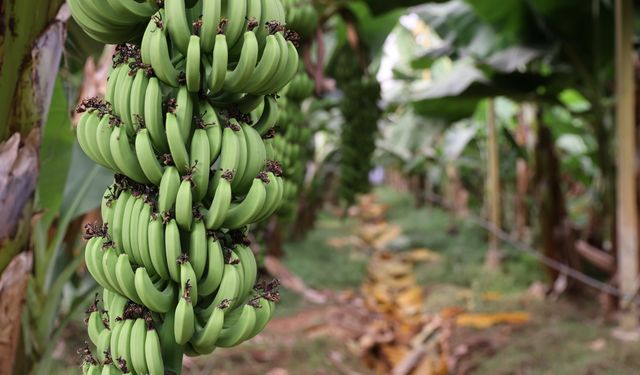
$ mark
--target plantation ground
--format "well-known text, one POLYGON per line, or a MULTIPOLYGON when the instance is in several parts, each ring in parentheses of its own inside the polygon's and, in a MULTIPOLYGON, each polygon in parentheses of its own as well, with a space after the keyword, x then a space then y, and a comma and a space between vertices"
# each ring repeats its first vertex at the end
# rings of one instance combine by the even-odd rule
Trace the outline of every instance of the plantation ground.
MULTIPOLYGON (((455 222, 457 235, 451 231, 451 220, 447 213, 435 208, 414 209, 409 197, 384 190, 377 192, 379 201, 390 205, 389 222, 402 227, 406 248, 425 247, 441 255, 441 260, 416 267, 416 274, 425 293, 424 310, 434 314, 446 309, 463 309, 470 312, 501 312, 520 311, 530 314, 531 321, 523 325, 499 325, 487 329, 457 328, 451 340, 452 348, 470 348, 471 354, 463 357, 459 365, 474 374, 506 375, 511 374, 543 375, 550 374, 635 374, 640 367, 639 344, 621 343, 611 337, 611 327, 603 322, 596 298, 569 301, 565 297, 555 300, 544 299, 533 285, 543 278, 535 259, 508 250, 503 273, 489 274, 481 267, 486 245, 485 231, 464 220, 455 222)), ((368 254, 347 245, 339 247, 329 245, 330 240, 349 236, 359 224, 352 219, 342 220, 324 212, 315 230, 303 242, 287 244, 284 263, 290 271, 302 278, 309 287, 322 291, 328 290, 333 296, 327 304, 313 305, 296 294, 284 289, 277 316, 265 332, 252 341, 237 348, 216 352, 208 357, 187 361, 184 374, 299 375, 344 374, 372 374, 351 351, 347 342, 332 329, 331 316, 347 309, 341 296, 358 292, 365 277, 368 254)), ((85 329, 76 323, 69 331, 65 346, 60 347, 57 373, 74 373, 74 346, 85 329)))

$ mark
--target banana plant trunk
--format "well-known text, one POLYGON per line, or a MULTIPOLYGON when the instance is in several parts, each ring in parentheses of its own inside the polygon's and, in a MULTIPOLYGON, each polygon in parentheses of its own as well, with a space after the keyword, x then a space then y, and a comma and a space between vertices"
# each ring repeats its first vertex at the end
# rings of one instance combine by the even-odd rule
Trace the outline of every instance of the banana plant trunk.
MULTIPOLYGON (((495 101, 490 98, 488 102, 487 121, 488 156, 487 159, 487 189, 489 204, 489 218, 492 225, 498 230, 501 226, 501 199, 500 184, 499 155, 495 105, 495 101)), ((494 232, 489 232, 489 248, 485 258, 485 266, 489 269, 494 270, 499 268, 501 261, 500 240, 494 232)))
POLYGON ((636 147, 634 95, 635 91, 634 68, 634 27, 633 4, 632 0, 616 0, 616 9, 616 121, 618 142, 617 155, 617 226, 618 272, 620 289, 626 297, 621 300, 620 329, 627 332, 633 331, 638 328, 638 307, 634 302, 637 291, 638 261, 638 216, 635 175, 637 166, 635 154, 636 147))
POLYGON ((69 17, 60 7, 62 0, 0 0, 0 100, 0 312, 0 327, 8 328, 0 342, 0 375, 22 373, 13 367, 19 362, 15 357, 22 357, 20 341, 20 319, 25 297, 28 276, 32 266, 31 254, 23 252, 28 249, 29 227, 33 215, 32 203, 38 172, 38 160, 41 126, 46 119, 66 35, 65 21, 69 17))

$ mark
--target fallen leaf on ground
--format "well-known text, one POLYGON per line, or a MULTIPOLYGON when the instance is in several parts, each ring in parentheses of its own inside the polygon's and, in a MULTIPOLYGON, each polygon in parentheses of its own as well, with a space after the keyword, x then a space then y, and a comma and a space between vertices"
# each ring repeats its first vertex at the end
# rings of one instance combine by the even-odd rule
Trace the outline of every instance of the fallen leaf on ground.
POLYGON ((458 315, 456 319, 457 326, 470 327, 479 329, 483 329, 502 324, 508 324, 519 325, 527 323, 531 320, 530 314, 526 312, 504 312, 500 313, 466 313, 458 315))
POLYGON ((503 294, 499 292, 493 291, 490 291, 486 292, 481 295, 481 299, 485 301, 499 301, 503 299, 503 294))
POLYGON ((438 262, 442 259, 441 255, 429 249, 425 248, 416 248, 418 249, 413 249, 409 251, 404 254, 404 260, 415 263, 429 263, 434 262, 432 263, 438 262))

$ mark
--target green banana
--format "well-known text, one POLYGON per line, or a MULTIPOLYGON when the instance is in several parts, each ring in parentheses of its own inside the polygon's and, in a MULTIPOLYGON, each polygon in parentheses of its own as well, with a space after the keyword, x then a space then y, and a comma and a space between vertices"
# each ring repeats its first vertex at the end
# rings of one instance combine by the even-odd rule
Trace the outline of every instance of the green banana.
POLYGON ((148 371, 150 375, 165 375, 165 370, 159 336, 155 329, 151 329, 147 331, 145 338, 145 357, 148 371))
POLYGON ((159 313, 166 313, 173 307, 176 295, 175 285, 171 281, 167 282, 165 288, 162 290, 158 289, 153 283, 144 267, 136 269, 134 282, 136 290, 143 304, 152 311, 159 313))
POLYGON ((145 320, 140 318, 135 320, 131 332, 130 351, 131 365, 136 372, 140 374, 144 374, 148 373, 148 369, 146 361, 145 350, 145 345, 147 328, 145 320))
POLYGON ((191 143, 190 158, 190 165, 192 166, 191 179, 193 183, 193 199, 197 202, 202 200, 207 193, 210 176, 210 147, 209 138, 205 129, 196 129, 194 132, 191 143))
POLYGON ((258 216, 263 208, 266 197, 266 190, 261 179, 255 178, 247 195, 241 203, 234 205, 233 203, 223 223, 223 227, 233 229, 240 228, 252 222, 253 218, 258 216))
POLYGON ((176 342, 180 345, 184 345, 190 340, 194 333, 195 329, 195 316, 192 301, 188 291, 181 296, 175 310, 174 331, 174 335, 176 342))
POLYGON ((205 224, 203 220, 195 220, 191 228, 189 243, 188 256, 196 276, 196 280, 200 280, 207 265, 207 236, 205 224))
POLYGON ((186 63, 186 84, 189 91, 197 94, 200 90, 200 85, 201 75, 200 68, 201 64, 200 37, 196 35, 192 35, 190 38, 188 47, 186 63))
POLYGON ((180 231, 175 219, 171 219, 165 227, 165 240, 166 262, 172 280, 176 282, 180 282, 180 272, 177 261, 182 254, 180 235, 180 231))
POLYGON ((251 305, 246 304, 242 306, 242 314, 236 323, 232 326, 223 328, 219 338, 216 342, 216 346, 223 347, 230 347, 238 345, 242 341, 243 337, 249 336, 255 327, 256 319, 255 309, 251 305))
POLYGON ((189 166, 189 155, 180 130, 180 124, 175 113, 167 113, 166 122, 166 129, 168 142, 172 157, 176 167, 181 174, 187 174, 189 166))
POLYGON ((188 179, 183 179, 178 191, 175 207, 175 220, 181 230, 190 231, 193 220, 193 203, 192 182, 188 179))
POLYGON ((158 206, 159 213, 164 213, 172 210, 176 202, 178 191, 180 187, 181 181, 180 173, 176 167, 171 166, 166 168, 165 169, 159 185, 158 206))
POLYGON ((215 237, 211 236, 207 238, 207 262, 206 271, 198 281, 198 290, 201 295, 207 296, 214 292, 219 286, 223 277, 223 273, 225 265, 224 262, 224 256, 222 248, 218 240, 215 237))
POLYGON ((226 82, 227 68, 229 60, 226 36, 223 34, 215 36, 215 46, 213 47, 212 68, 208 78, 208 87, 212 95, 213 94, 218 94, 223 88, 226 82))
POLYGON ((148 229, 148 239, 151 259, 154 269, 162 279, 166 280, 171 278, 166 256, 165 233, 165 225, 163 224, 163 220, 159 215, 157 215, 151 219, 148 229))
POLYGON ((215 345, 222 332, 225 314, 224 305, 223 307, 215 306, 204 327, 198 327, 190 341, 194 349, 201 354, 206 354, 210 353, 215 349, 215 345))
POLYGON ((116 263, 115 270, 117 276, 117 281, 120 289, 126 297, 141 305, 142 302, 136 290, 135 283, 135 275, 133 270, 129 262, 129 258, 127 254, 121 254, 118 258, 116 263))
POLYGON ((163 175, 163 168, 157 158, 153 146, 150 134, 148 129, 141 129, 138 133, 135 140, 135 149, 138 160, 143 173, 150 182, 155 185, 159 185, 163 175))
POLYGON ((165 153, 169 151, 169 148, 165 132, 162 107, 163 98, 161 84, 157 77, 152 77, 149 81, 145 94, 144 107, 144 113, 145 125, 149 132, 149 135, 155 148, 160 152, 165 153))

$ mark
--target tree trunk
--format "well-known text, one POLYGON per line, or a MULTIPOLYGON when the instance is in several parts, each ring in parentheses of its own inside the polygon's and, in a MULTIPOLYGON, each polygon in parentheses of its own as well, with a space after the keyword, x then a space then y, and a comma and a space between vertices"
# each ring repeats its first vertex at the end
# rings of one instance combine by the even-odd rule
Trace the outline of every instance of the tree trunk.
MULTIPOLYGON (((529 189, 529 168, 528 161, 523 158, 518 158, 516 162, 516 187, 515 210, 515 230, 517 238, 521 239, 525 239, 527 234, 528 216, 527 200, 529 189)), ((535 111, 530 104, 521 104, 518 120, 518 126, 515 139, 518 146, 527 151, 528 141, 531 131, 531 123, 535 115, 535 111)))
MULTIPOLYGON (((561 187, 560 164, 554 145, 551 131, 543 122, 543 116, 539 113, 538 120, 538 134, 535 152, 535 169, 534 186, 537 193, 535 198, 539 209, 537 215, 539 219, 540 242, 543 254, 580 271, 581 265, 579 257, 575 250, 575 242, 568 222, 563 192, 561 187)), ((546 267, 547 272, 551 281, 555 282, 560 275, 554 268, 546 267)), ((569 289, 576 284, 569 279, 569 289)))
MULTIPOLYGON (((637 289, 636 282, 638 271, 638 227, 636 185, 635 175, 636 167, 636 145, 634 95, 635 94, 633 36, 634 18, 632 0, 616 0, 616 92, 616 114, 618 150, 617 161, 617 228, 618 250, 618 276, 621 292, 632 299, 637 289)), ((635 330, 638 326, 637 305, 623 299, 623 310, 620 317, 620 326, 625 331, 635 330)))
MULTIPOLYGON (((489 218, 491 223, 494 227, 499 229, 501 226, 500 178, 499 163, 499 153, 496 124, 495 103, 493 99, 489 99, 488 103, 487 122, 488 155, 487 160, 487 191, 489 211, 489 218)), ((500 240, 493 232, 489 232, 489 248, 485 258, 485 266, 490 269, 495 269, 499 268, 501 261, 500 240)))
POLYGON ((40 141, 40 128, 46 119, 66 35, 64 23, 68 17, 68 13, 62 11, 54 21, 62 0, 6 0, 0 2, 0 58, 0 242, 0 301, 9 304, 1 308, 0 323, 4 333, 0 342, 0 375, 14 373, 15 358, 21 356, 20 349, 19 323, 26 292, 27 281, 32 265, 31 254, 24 254, 14 258, 20 251, 27 248, 32 210, 32 200, 38 173, 38 156, 40 141))

